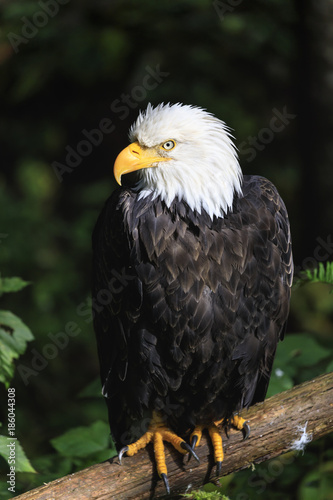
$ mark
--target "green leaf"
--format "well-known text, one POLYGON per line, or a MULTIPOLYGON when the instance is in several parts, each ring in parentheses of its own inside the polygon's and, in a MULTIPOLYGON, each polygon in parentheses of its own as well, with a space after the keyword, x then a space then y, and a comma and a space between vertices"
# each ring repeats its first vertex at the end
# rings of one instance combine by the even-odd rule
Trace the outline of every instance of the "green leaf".
POLYGON ((28 342, 34 339, 34 338, 29 328, 15 315, 8 311, 0 311, 0 382, 4 383, 7 388, 14 374, 14 359, 16 359, 25 352, 26 348, 28 342))
POLYGON ((315 469, 310 471, 303 479, 299 489, 299 493, 298 498, 301 498, 302 500, 325 499, 332 499, 333 483, 333 461, 331 461, 320 465, 315 469))
POLYGON ((294 368, 312 366, 330 355, 330 352, 324 348, 318 343, 315 340, 312 336, 305 334, 288 334, 285 338, 278 346, 276 359, 274 364, 274 368, 280 368, 283 372, 290 373, 287 368, 291 366, 294 368))
POLYGON ((20 277, 2 278, 0 276, 0 296, 4 293, 16 292, 19 291, 29 285, 31 283, 21 279, 20 277))
POLYGON ((293 387, 294 385, 292 378, 287 374, 279 368, 275 368, 272 372, 267 393, 267 397, 270 397, 274 395, 289 389, 293 387))
POLYGON ((17 439, 15 439, 1 435, 0 436, 0 454, 6 461, 10 465, 15 465, 15 472, 25 472, 36 473, 35 469, 33 468, 22 447, 17 439), (14 460, 14 464, 10 464, 10 460, 14 460))
POLYGON ((67 457, 85 457, 93 453, 107 449, 110 445, 109 428, 106 422, 98 421, 90 426, 84 427, 78 427, 70 430, 58 437, 51 440, 51 443, 58 452, 67 457))
POLYGON ((0 500, 8 500, 8 486, 7 482, 3 480, 4 481, 0 481, 0 500))
POLYGON ((312 270, 310 269, 305 269, 300 278, 295 280, 294 284, 296 287, 307 283, 315 283, 319 282, 328 284, 333 285, 333 262, 326 262, 326 268, 322 262, 318 263, 318 267, 312 270))
POLYGON ((333 359, 328 365, 326 368, 325 373, 328 373, 333 372, 333 359))
POLYGON ((197 500, 230 500, 230 498, 221 493, 217 491, 209 492, 200 490, 196 490, 189 493, 187 493, 183 494, 183 497, 188 499, 197 500))
MULTIPOLYGON (((308 334, 288 334, 283 341, 278 346, 267 394, 267 397, 291 388, 294 384, 299 382, 299 374, 304 372, 305 380, 317 375, 316 370, 319 362, 327 358, 328 362, 331 355, 331 351, 321 346, 316 340, 316 338, 308 334)), ((333 362, 331 368, 333 371, 333 362)))
POLYGON ((72 471, 72 460, 56 454, 52 453, 53 454, 45 455, 33 459, 33 464, 39 474, 49 477, 51 481, 54 477, 62 477, 68 474, 72 471))
POLYGON ((101 381, 99 377, 98 377, 84 388, 78 395, 78 398, 85 398, 96 397, 101 398, 102 396, 102 390, 101 381))

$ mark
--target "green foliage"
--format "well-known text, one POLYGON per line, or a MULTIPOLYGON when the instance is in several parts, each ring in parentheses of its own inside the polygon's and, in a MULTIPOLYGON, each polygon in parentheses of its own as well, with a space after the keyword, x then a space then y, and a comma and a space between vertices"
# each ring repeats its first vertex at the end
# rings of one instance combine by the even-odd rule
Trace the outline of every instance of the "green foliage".
POLYGON ((0 454, 5 460, 8 464, 9 456, 9 443, 15 443, 15 469, 17 472, 36 473, 35 469, 33 468, 24 451, 22 447, 17 439, 13 440, 9 437, 0 435, 0 454))
POLYGON ((30 330, 19 318, 9 311, 0 311, 0 382, 9 388, 9 384, 14 374, 15 367, 13 361, 26 351, 27 343, 34 338, 30 330))
POLYGON ((78 394, 78 398, 93 398, 95 397, 102 398, 101 382, 99 377, 98 377, 90 383, 78 394))
POLYGON ((312 470, 307 473, 301 482, 298 493, 299 497, 303 500, 311 500, 315 499, 332 500, 333 496, 333 460, 322 464, 320 464, 312 470))
MULTIPOLYGON (((8 388, 15 371, 14 360, 17 359, 25 352, 28 342, 34 339, 34 338, 30 330, 19 318, 9 311, 0 310, 0 383, 2 383, 8 388)), ((4 278, 0 277, 0 297, 5 293, 16 292, 21 290, 26 287, 29 283, 17 277, 9 278, 4 278)))
MULTIPOLYGON (((328 284, 333 286, 333 262, 326 262, 326 267, 323 262, 319 262, 318 267, 314 269, 308 269, 304 270, 302 277, 295 281, 295 286, 297 286, 308 283, 323 283, 328 284)), ((330 293, 333 293, 333 288, 332 288, 330 293)))
POLYGON ((101 452, 103 452, 102 456, 106 459, 110 457, 110 448, 109 427, 107 423, 98 420, 89 426, 83 427, 77 427, 66 432, 62 435, 51 440, 51 443, 60 455, 74 459, 88 457, 92 455, 94 460, 96 460, 96 456, 101 457, 101 452))
MULTIPOLYGON (((14 361, 25 352, 28 342, 34 339, 30 329, 15 315, 9 311, 0 310, 0 381, 7 389, 13 377, 15 368, 14 361)), ((12 463, 8 460, 13 458, 10 454, 11 448, 14 454, 14 463, 16 473, 17 472, 35 473, 36 472, 26 455, 19 441, 15 435, 12 437, 0 435, 0 457, 8 464, 12 463)), ((4 278, 0 277, 0 297, 6 293, 18 292, 30 284, 18 277, 8 278, 4 278)), ((0 498, 4 497, 5 486, 8 487, 6 481, 3 485, 0 480, 0 498)), ((13 414, 13 418, 15 421, 15 404, 7 407, 13 414)))
POLYGON ((3 293, 16 292, 21 290, 31 283, 26 281, 25 281, 18 277, 4 278, 0 276, 0 298, 3 293))
POLYGON ((273 367, 273 369, 267 394, 267 397, 291 388, 295 385, 309 379, 311 377, 319 376, 321 373, 325 372, 330 365, 333 354, 333 347, 329 349, 324 347, 314 338, 310 335, 305 333, 303 334, 290 334, 286 336, 283 342, 279 343, 273 367))
POLYGON ((190 493, 182 495, 185 499, 186 498, 194 500, 231 500, 226 496, 216 491, 214 492, 208 492, 200 490, 196 491, 193 491, 190 493))

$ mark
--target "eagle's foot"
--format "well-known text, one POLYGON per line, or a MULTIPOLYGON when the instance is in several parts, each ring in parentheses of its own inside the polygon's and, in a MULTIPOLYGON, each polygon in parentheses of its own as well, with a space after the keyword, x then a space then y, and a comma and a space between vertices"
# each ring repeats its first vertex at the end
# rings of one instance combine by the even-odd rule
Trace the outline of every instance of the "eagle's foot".
POLYGON ((218 476, 221 474, 222 464, 224 456, 222 444, 222 438, 218 426, 214 423, 208 427, 208 431, 210 436, 214 451, 214 458, 216 466, 216 475, 218 476))
POLYGON ((241 417, 237 416, 239 415, 234 415, 230 420, 230 424, 237 429, 242 431, 243 435, 243 440, 245 440, 249 437, 250 433, 250 427, 247 423, 246 420, 241 417))
POLYGON ((123 447, 120 451, 118 455, 119 463, 122 464, 122 458, 125 453, 129 456, 133 456, 135 454, 141 449, 145 448, 147 444, 151 441, 153 437, 153 433, 148 430, 144 435, 135 442, 127 446, 123 447))
POLYGON ((166 426, 165 422, 161 416, 158 413, 154 412, 147 432, 135 442, 121 449, 118 456, 120 464, 122 457, 125 453, 129 456, 132 456, 145 447, 149 442, 153 442, 156 463, 158 475, 162 478, 167 492, 169 495, 170 491, 167 475, 167 469, 165 461, 165 454, 163 441, 166 441, 172 444, 174 448, 183 454, 189 453, 198 461, 200 461, 193 449, 181 438, 166 426))
MULTIPOLYGON (((217 426, 217 422, 206 427, 209 433, 211 441, 213 446, 214 452, 214 458, 217 468, 217 475, 219 475, 221 471, 222 463, 224 457, 222 443, 222 439, 219 428, 217 426)), ((190 437, 191 446, 193 450, 197 446, 199 445, 202 435, 202 431, 205 426, 196 426, 190 437)))
MULTIPOLYGON (((206 427, 208 430, 213 447, 214 451, 214 458, 216 465, 216 471, 218 477, 221 474, 222 464, 224 456, 222 444, 222 438, 218 426, 224 422, 224 419, 206 427)), ((242 418, 236 415, 235 415, 229 420, 229 425, 231 425, 237 429, 243 431, 243 440, 247 439, 250 434, 250 428, 246 421, 242 418)), ((199 445, 202 435, 202 431, 205 426, 197 426, 191 434, 190 439, 192 449, 199 445)), ((227 425, 226 427, 226 434, 227 432, 227 425)))

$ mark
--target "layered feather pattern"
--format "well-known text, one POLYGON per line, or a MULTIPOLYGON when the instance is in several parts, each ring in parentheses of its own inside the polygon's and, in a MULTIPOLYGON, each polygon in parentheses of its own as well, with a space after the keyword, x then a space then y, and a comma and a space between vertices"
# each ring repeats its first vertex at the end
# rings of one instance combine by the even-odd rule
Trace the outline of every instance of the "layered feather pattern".
POLYGON ((241 192, 235 194, 232 205, 222 217, 212 216, 204 210, 199 212, 177 197, 169 204, 160 196, 140 196, 140 191, 129 187, 117 189, 106 203, 97 223, 93 237, 94 256, 93 279, 93 295, 97 302, 100 290, 108 290, 109 299, 94 316, 94 324, 97 338, 103 386, 109 409, 111 429, 119 448, 143 434, 153 410, 158 410, 177 433, 184 434, 199 424, 207 424, 222 418, 229 418, 232 413, 263 399, 266 393, 277 343, 283 336, 288 311, 292 273, 291 239, 287 211, 275 187, 266 179, 255 176, 244 176, 241 192))

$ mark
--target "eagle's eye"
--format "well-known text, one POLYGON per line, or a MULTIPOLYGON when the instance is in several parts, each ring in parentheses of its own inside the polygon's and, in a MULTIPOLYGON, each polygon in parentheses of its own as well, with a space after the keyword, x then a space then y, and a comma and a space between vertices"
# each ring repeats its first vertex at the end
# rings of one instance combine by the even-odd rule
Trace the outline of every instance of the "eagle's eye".
POLYGON ((173 149, 176 145, 175 141, 171 140, 169 140, 165 142, 162 146, 163 149, 168 151, 173 149))

